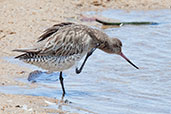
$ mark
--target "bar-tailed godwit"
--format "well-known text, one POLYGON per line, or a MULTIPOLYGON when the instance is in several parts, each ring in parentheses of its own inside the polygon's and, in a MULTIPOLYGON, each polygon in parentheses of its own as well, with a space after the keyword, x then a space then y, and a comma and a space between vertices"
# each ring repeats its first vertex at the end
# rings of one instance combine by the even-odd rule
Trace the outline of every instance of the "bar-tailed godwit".
POLYGON ((136 68, 140 69, 135 65, 128 59, 127 60, 126 56, 121 52, 122 44, 120 40, 116 38, 111 38, 107 35, 101 31, 93 28, 89 28, 88 26, 84 25, 77 24, 71 23, 61 23, 53 26, 44 31, 44 34, 41 35, 36 43, 36 47, 31 48, 27 49, 16 49, 13 51, 23 52, 23 54, 16 57, 14 58, 18 58, 23 61, 37 66, 49 71, 49 72, 53 72, 57 71, 61 73, 59 77, 63 92, 63 98, 65 94, 65 89, 64 87, 62 73, 63 71, 68 69, 73 66, 76 62, 80 61, 82 57, 86 55, 85 59, 80 68, 76 67, 76 72, 77 74, 81 72, 88 58, 97 48, 107 53, 112 54, 116 54, 121 56, 125 59, 132 65, 136 68))

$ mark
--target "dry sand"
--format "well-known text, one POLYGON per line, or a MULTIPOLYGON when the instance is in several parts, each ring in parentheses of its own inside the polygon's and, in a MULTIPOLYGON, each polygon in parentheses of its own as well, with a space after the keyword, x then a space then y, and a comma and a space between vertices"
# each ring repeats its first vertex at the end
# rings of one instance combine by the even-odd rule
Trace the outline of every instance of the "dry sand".
MULTIPOLYGON (((27 47, 31 46, 33 42, 37 40, 37 37, 41 34, 43 30, 57 23, 62 22, 68 21, 80 23, 80 19, 82 14, 82 12, 95 10, 94 11, 107 9, 111 8, 116 9, 120 9, 129 10, 133 9, 140 10, 163 9, 169 9, 171 6, 171 0, 72 0, 74 1, 68 0, 0 0, 0 60, 0 75, 1 79, 0 84, 1 86, 14 85, 22 86, 27 84, 19 82, 14 79, 22 77, 27 77, 31 69, 25 68, 5 61, 2 57, 16 56, 18 53, 11 52, 12 49, 27 47)), ((63 111, 59 109, 48 109, 43 107, 49 105, 44 101, 58 102, 58 100, 51 98, 21 95, 11 95, 0 93, 0 114, 14 114, 12 113, 18 114, 22 113, 29 114, 40 114, 52 112, 53 113, 60 113, 62 114, 68 111, 63 111)), ((94 23, 88 22, 83 22, 89 25, 96 24, 98 23, 92 22, 94 23)))

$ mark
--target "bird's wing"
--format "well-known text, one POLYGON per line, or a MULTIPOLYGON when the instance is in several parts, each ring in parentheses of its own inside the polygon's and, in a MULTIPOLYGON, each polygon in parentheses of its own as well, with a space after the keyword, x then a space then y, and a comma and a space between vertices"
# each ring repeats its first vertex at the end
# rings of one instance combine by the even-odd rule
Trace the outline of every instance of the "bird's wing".
MULTIPOLYGON (((84 26, 76 25, 72 25, 74 26, 69 26, 58 29, 56 32, 49 36, 49 35, 42 37, 43 38, 42 41, 37 42, 40 44, 37 48, 25 50, 22 50, 22 53, 23 52, 30 53, 34 53, 38 55, 46 55, 63 56, 70 56, 75 54, 79 54, 83 53, 83 51, 87 52, 91 49, 89 48, 93 48, 92 46, 96 38, 96 37, 93 33, 88 27, 84 26), (43 42, 43 39, 47 39, 45 40, 43 42)), ((50 30, 50 31, 52 30, 51 28, 46 30, 48 31, 47 32, 50 30)), ((21 51, 20 49, 15 51, 21 51)))
POLYGON ((75 23, 71 23, 67 22, 69 23, 64 23, 56 24, 49 28, 45 30, 43 34, 39 37, 37 42, 43 41, 44 40, 56 32, 63 27, 65 27, 73 24, 75 23))
MULTIPOLYGON (((73 25, 75 26, 66 27, 57 31, 57 32, 50 37, 47 38, 47 41, 41 49, 40 53, 43 54, 53 54, 57 56, 70 56, 76 54, 83 53, 83 51, 88 51, 90 47, 92 41, 91 34, 83 27, 77 26, 73 25)), ((40 50, 39 48, 38 50, 40 50)))

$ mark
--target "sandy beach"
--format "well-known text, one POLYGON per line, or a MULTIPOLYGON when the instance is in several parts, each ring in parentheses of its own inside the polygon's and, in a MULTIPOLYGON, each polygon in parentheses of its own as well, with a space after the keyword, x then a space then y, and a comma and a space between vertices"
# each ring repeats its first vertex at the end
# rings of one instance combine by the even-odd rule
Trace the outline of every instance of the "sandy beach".
MULTIPOLYGON (((28 86, 33 88, 37 85, 24 83, 15 80, 18 78, 27 77, 32 70, 24 67, 18 66, 17 64, 13 64, 3 59, 5 57, 13 57, 18 55, 20 53, 12 52, 11 50, 19 48, 23 48, 32 46, 33 44, 45 29, 57 23, 64 22, 72 22, 85 24, 90 26, 92 25, 99 26, 100 24, 93 22, 84 22, 80 21, 83 15, 83 12, 90 11, 99 11, 109 9, 122 9, 127 11, 132 10, 146 10, 167 9, 171 8, 171 0, 85 0, 73 0, 75 1, 67 0, 0 0, 0 34, 0 78, 1 76, 0 86, 28 86)), ((36 114, 57 113, 64 114, 69 112, 58 109, 54 109, 42 108, 48 106, 47 101, 54 103, 59 102, 59 99, 50 98, 39 96, 15 95, 0 93, 0 114, 36 114)))

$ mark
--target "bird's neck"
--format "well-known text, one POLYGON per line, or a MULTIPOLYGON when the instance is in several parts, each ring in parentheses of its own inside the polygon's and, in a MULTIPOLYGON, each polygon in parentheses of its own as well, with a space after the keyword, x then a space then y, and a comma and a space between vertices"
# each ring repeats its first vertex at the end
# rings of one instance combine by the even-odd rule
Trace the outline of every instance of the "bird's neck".
POLYGON ((112 53, 111 48, 111 44, 110 46, 111 40, 111 38, 106 34, 96 29, 94 29, 94 31, 95 35, 100 43, 100 46, 98 48, 103 51, 108 53, 112 53))

